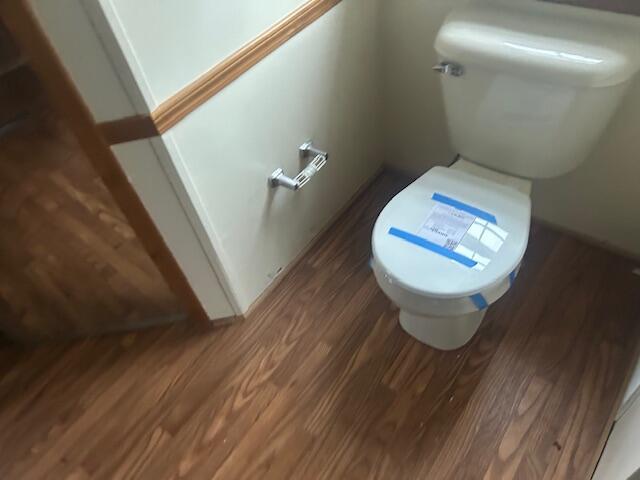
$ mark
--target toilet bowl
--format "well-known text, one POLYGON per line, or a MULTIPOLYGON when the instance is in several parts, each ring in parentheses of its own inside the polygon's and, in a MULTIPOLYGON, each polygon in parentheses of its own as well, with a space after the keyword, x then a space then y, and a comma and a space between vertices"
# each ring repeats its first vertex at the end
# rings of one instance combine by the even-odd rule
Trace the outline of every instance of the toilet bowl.
POLYGON ((589 14, 589 19, 581 9, 564 8, 542 2, 503 0, 472 1, 452 11, 439 31, 434 45, 440 62, 433 69, 440 74, 445 111, 451 143, 459 158, 450 168, 434 167, 396 196, 384 209, 375 223, 372 240, 374 275, 382 290, 400 308, 399 321, 405 331, 423 343, 447 351, 461 347, 473 337, 488 309, 508 291, 517 275, 527 244, 531 214, 530 179, 557 177, 573 170, 587 157, 616 110, 640 66, 640 58, 637 54, 638 34, 617 16, 589 14))
POLYGON ((391 200, 379 216, 374 228, 372 240, 372 269, 381 288, 400 310, 400 323, 405 331, 425 344, 444 350, 456 349, 467 343, 479 328, 487 308, 507 292, 514 281, 527 245, 531 207, 529 196, 530 185, 528 181, 493 172, 460 159, 450 168, 434 167, 391 200), (445 230, 450 227, 446 240, 440 241, 438 229, 445 230))

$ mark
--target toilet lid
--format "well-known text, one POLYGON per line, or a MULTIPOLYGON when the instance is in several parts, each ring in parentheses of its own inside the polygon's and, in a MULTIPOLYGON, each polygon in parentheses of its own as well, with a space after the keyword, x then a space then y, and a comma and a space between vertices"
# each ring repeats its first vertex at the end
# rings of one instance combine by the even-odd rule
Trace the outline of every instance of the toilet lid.
POLYGON ((531 207, 530 198, 516 189, 459 170, 435 167, 402 191, 385 207, 375 223, 372 241, 373 253, 376 264, 387 274, 388 279, 415 293, 431 297, 450 298, 472 295, 494 286, 511 274, 521 262, 528 240, 531 207))

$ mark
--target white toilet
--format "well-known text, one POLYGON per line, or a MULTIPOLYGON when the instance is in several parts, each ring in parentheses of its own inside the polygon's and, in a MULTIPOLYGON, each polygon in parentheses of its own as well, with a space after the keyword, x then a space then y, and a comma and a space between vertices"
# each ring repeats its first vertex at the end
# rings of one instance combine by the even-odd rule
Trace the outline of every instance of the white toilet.
POLYGON ((400 309, 400 323, 406 332, 427 345, 447 351, 465 345, 478 329, 488 307, 506 293, 514 281, 527 246, 531 214, 530 179, 559 176, 576 168, 587 156, 617 108, 631 80, 640 67, 640 46, 636 32, 628 31, 615 15, 597 15, 578 9, 530 1, 496 0, 474 3, 455 11, 445 20, 435 43, 441 62, 435 69, 442 73, 442 87, 451 140, 459 155, 452 167, 434 167, 397 195, 382 211, 373 230, 373 270, 380 287, 400 309))

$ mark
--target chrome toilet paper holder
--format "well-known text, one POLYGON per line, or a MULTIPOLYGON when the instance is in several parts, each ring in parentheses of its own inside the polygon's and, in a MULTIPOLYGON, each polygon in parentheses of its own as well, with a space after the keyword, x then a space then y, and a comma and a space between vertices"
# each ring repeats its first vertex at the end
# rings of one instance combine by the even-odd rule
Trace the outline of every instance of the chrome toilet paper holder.
POLYGON ((306 185, 315 174, 326 165, 329 155, 327 152, 319 149, 314 146, 310 140, 302 144, 299 148, 299 155, 302 161, 312 157, 312 159, 301 172, 292 178, 284 174, 282 167, 277 169, 268 177, 268 183, 271 188, 282 187, 295 191, 299 190, 306 185))

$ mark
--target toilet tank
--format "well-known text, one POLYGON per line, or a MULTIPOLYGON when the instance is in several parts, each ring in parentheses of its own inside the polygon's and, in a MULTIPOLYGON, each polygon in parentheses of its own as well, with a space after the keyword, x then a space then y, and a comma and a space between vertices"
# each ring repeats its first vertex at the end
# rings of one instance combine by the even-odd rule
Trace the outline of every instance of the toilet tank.
POLYGON ((632 17, 526 0, 494 0, 473 3, 452 12, 439 31, 435 46, 439 59, 445 107, 451 140, 457 152, 468 159, 506 173, 529 178, 544 178, 558 176, 575 169, 589 154, 613 115, 640 65, 640 22, 632 17))

